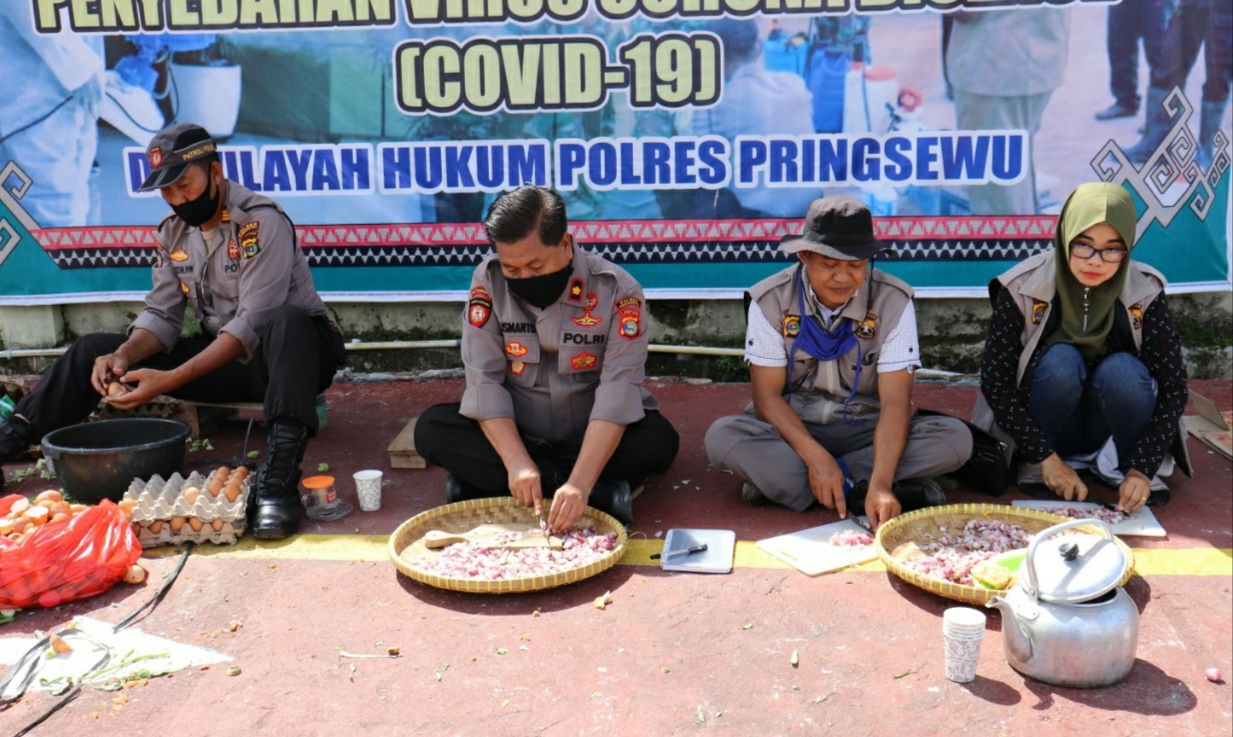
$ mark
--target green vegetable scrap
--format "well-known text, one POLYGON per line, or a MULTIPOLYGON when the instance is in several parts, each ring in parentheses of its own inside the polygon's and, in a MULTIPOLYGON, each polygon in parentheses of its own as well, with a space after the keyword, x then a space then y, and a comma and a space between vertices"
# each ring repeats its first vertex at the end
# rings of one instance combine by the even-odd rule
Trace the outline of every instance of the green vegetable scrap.
POLYGON ((790 663, 793 668, 799 668, 799 655, 797 650, 793 650, 790 659, 790 663))
POLYGON ((322 462, 317 465, 317 473, 323 473, 328 472, 330 467, 328 463, 322 462))
POLYGON ((247 458, 251 459, 255 459, 259 457, 261 453, 259 450, 254 450, 247 453, 247 458))
POLYGON ((704 724, 706 721, 706 716, 703 709, 700 705, 696 711, 695 722, 698 724, 704 724))

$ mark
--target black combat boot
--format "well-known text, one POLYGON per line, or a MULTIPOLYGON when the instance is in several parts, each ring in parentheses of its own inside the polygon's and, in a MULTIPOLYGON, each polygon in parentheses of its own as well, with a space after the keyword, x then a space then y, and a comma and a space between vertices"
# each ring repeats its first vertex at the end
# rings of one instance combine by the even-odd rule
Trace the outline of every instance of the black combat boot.
POLYGON ((251 517, 252 535, 262 539, 283 539, 297 532, 301 512, 298 485, 301 475, 300 467, 308 439, 308 429, 297 421, 278 418, 272 422, 269 429, 267 454, 257 473, 251 517))
POLYGON ((621 479, 600 479, 595 483, 588 500, 587 505, 609 514, 626 527, 632 526, 633 522, 632 505, 632 491, 628 481, 621 479))
MULTIPOLYGON (((14 417, 7 419, 0 419, 0 464, 16 457, 28 445, 29 425, 22 419, 18 417, 14 417)), ((5 481, 3 472, 0 468, 0 492, 4 489, 5 481)))

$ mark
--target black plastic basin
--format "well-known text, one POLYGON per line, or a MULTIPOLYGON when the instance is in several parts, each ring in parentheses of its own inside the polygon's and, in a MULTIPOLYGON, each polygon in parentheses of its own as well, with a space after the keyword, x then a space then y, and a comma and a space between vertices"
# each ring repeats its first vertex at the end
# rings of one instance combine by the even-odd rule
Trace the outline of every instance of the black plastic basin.
POLYGON ((190 435, 189 425, 179 421, 157 418, 125 418, 78 424, 50 432, 42 440, 43 453, 65 492, 77 501, 92 502, 105 498, 119 501, 134 479, 147 479, 156 474, 166 478, 183 467, 185 456, 185 441, 190 435))

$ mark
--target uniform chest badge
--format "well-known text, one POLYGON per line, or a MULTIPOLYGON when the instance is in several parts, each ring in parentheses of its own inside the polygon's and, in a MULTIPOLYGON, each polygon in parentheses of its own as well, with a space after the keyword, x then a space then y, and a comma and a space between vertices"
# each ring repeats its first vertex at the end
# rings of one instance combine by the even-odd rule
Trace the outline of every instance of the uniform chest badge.
POLYGON ((468 319, 471 325, 478 328, 483 327, 490 317, 492 308, 492 300, 488 291, 482 286, 477 286, 471 290, 468 308, 468 319))
POLYGON ((237 260, 241 258, 240 250, 234 238, 229 240, 228 251, 228 257, 233 260, 237 260))
POLYGON ((221 222, 225 224, 231 222, 231 217, 228 209, 224 208, 222 212, 221 218, 221 222))
POLYGON ((601 322, 601 318, 596 317, 588 310, 582 316, 570 318, 572 322, 582 328, 589 328, 593 327, 601 322))
POLYGON ((1132 321, 1133 328, 1136 330, 1141 330, 1143 325, 1143 307, 1141 303, 1136 303, 1128 307, 1128 311, 1132 321))
POLYGON ((1041 300, 1033 300, 1031 315, 1031 320, 1033 324, 1040 324, 1043 320, 1049 303, 1041 300))
POLYGON ((785 314, 782 323, 782 334, 786 337, 795 337, 799 334, 800 328, 800 316, 796 315, 785 314))
POLYGON ((597 362, 597 358, 594 354, 584 351, 570 358, 571 366, 573 369, 578 371, 591 369, 595 367, 597 362))
POLYGON ((260 249, 258 236, 259 224, 256 220, 245 224, 240 227, 237 233, 239 240, 241 253, 241 257, 245 259, 251 258, 257 255, 260 249))
POLYGON ((178 245, 167 255, 171 260, 177 262, 182 262, 188 260, 190 257, 182 245, 178 245))
POLYGON ((518 358, 525 356, 528 352, 528 348, 518 341, 511 341, 505 346, 505 350, 508 355, 518 358))
POLYGON ((525 372, 527 364, 522 361, 517 360, 510 362, 509 367, 510 373, 516 376, 520 376, 525 372))
POLYGON ((598 305, 598 299, 595 292, 589 292, 583 306, 585 311, 593 311, 598 305))
POLYGON ((188 296, 190 292, 190 288, 185 282, 181 280, 180 282, 180 286, 182 293, 186 296, 188 296))
POLYGON ((584 286, 583 280, 579 278, 574 278, 570 283, 568 291, 568 300, 572 302, 580 302, 583 296, 584 286))
POLYGON ((870 340, 875 336, 877 328, 877 316, 873 313, 868 313, 857 327, 855 331, 856 336, 862 340, 870 340))

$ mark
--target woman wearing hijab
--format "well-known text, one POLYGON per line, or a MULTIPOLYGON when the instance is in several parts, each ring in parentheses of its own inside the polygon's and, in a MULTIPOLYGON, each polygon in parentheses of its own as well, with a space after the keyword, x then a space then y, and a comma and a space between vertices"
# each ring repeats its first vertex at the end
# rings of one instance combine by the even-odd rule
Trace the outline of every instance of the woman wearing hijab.
POLYGON ((1026 495, 1042 498, 1087 499, 1088 489, 1075 468, 1093 468, 1102 479, 1118 487, 1118 510, 1131 513, 1146 504, 1157 507, 1169 501, 1169 489, 1158 475, 1171 453, 1187 476, 1190 470, 1179 422, 1187 401, 1187 382, 1178 330, 1169 312, 1161 272, 1131 259, 1136 229, 1136 211, 1127 190, 1109 183, 1080 184, 1064 204, 1056 229, 1053 249, 1024 261, 990 283, 993 312, 981 366, 981 393, 972 421, 1002 437, 1021 465, 1017 485, 1026 495))

